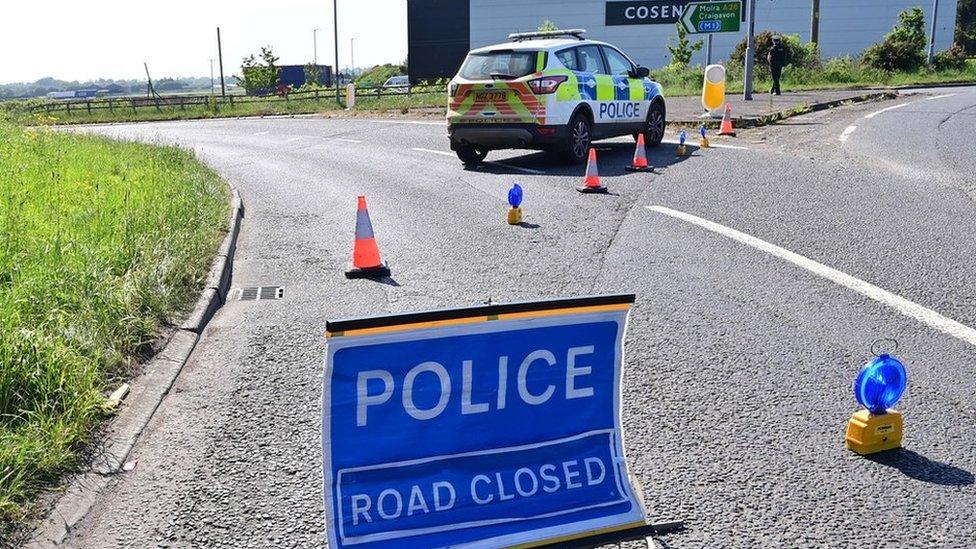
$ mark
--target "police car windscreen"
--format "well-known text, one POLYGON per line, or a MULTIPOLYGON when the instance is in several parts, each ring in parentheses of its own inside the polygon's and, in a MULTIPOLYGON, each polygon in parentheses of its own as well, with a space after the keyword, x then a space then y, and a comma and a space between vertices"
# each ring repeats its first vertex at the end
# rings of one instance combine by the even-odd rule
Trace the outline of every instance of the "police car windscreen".
POLYGON ((511 79, 525 76, 535 71, 537 56, 537 51, 522 51, 501 50, 495 51, 469 54, 461 68, 460 77, 470 80, 511 79))

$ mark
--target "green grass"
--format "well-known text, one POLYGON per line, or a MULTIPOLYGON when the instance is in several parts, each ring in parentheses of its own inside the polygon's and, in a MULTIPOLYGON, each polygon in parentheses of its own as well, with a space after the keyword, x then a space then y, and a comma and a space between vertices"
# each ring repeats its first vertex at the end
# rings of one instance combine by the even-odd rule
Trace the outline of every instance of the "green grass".
MULTIPOLYGON (((798 68, 789 66, 784 69, 781 84, 784 91, 826 89, 883 87, 918 84, 933 84, 955 82, 976 82, 976 59, 968 60, 966 69, 937 71, 926 68, 913 72, 900 72, 888 73, 865 66, 850 57, 828 59, 816 68, 798 68)), ((701 93, 703 73, 702 67, 691 67, 681 70, 662 69, 652 72, 651 77, 662 85, 667 96, 697 95, 701 93)), ((735 93, 743 91, 743 67, 727 64, 727 92, 735 93)), ((753 89, 767 91, 772 86, 767 67, 758 65, 753 89)))
POLYGON ((192 304, 226 227, 229 209, 226 185, 214 172, 196 161, 192 153, 181 149, 115 141, 0 123, 0 542, 21 517, 29 498, 73 464, 103 415, 103 395, 123 378, 135 355, 147 349, 167 323, 172 322, 192 304))

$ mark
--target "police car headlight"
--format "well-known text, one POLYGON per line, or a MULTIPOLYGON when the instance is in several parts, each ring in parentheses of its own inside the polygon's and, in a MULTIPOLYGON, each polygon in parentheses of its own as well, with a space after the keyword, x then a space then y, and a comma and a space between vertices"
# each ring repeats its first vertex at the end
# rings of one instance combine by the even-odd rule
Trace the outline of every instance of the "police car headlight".
POLYGON ((562 75, 553 76, 543 77, 528 81, 528 84, 531 90, 536 94, 550 94, 555 92, 561 83, 568 81, 568 76, 562 75))

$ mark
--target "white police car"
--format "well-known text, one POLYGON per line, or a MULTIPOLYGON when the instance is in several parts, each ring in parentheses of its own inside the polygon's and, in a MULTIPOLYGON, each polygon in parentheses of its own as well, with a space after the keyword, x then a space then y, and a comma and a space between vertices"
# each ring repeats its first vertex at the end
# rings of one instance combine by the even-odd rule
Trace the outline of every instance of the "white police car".
POLYGON ((470 50, 457 75, 449 83, 448 131, 451 147, 464 163, 479 163, 493 149, 516 148, 552 150, 571 163, 585 162, 592 140, 644 132, 647 146, 659 145, 664 135, 666 108, 660 85, 648 79, 648 69, 635 64, 617 48, 607 43, 583 38, 584 30, 573 30, 511 34, 507 43, 470 50))

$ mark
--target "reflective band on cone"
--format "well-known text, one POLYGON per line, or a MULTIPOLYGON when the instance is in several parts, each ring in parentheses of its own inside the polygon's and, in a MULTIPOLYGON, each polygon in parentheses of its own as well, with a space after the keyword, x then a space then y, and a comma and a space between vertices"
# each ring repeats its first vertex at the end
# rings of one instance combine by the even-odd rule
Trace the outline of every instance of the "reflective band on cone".
POLYGON ((609 189, 601 184, 597 164, 596 149, 590 148, 584 181, 584 186, 577 189, 580 193, 607 193, 609 189))
POLYGON ((358 201, 352 264, 345 274, 347 278, 378 278, 391 275, 387 265, 383 262, 375 239, 364 196, 359 196, 358 201))
POLYGON ((631 164, 624 169, 631 171, 650 171, 654 168, 648 164, 644 138, 644 133, 639 133, 638 136, 633 159, 631 164))

